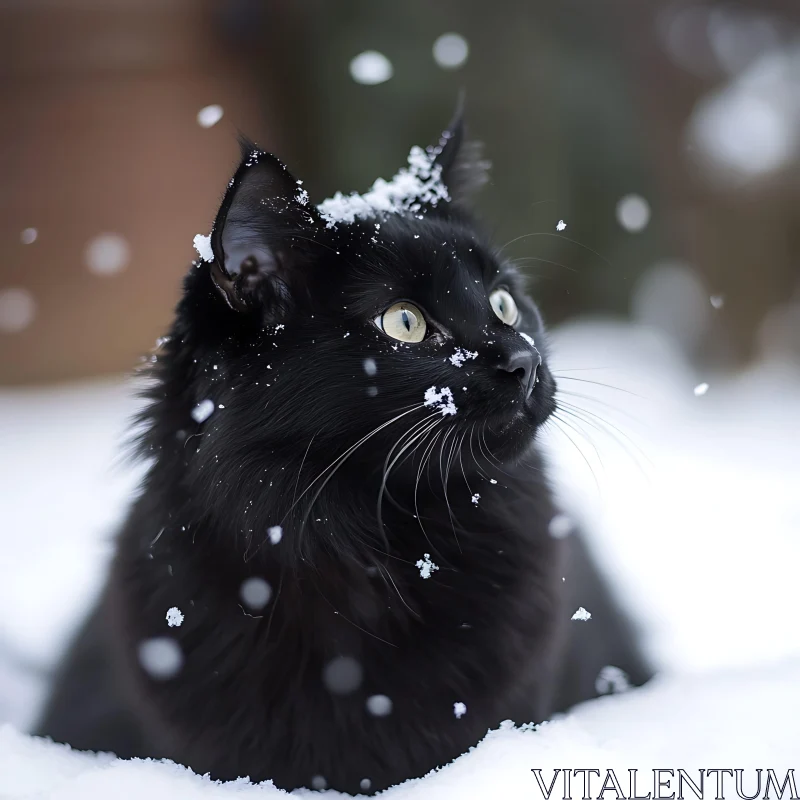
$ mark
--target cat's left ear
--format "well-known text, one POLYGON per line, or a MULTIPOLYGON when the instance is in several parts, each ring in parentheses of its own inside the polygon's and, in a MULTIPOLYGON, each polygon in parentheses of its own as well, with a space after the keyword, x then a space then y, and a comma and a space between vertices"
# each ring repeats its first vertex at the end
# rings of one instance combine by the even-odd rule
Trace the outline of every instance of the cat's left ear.
POLYGON ((249 307, 255 298, 263 298, 266 290, 287 289, 303 258, 302 240, 295 235, 300 230, 319 221, 316 209, 309 202, 307 193, 278 158, 258 148, 246 139, 241 139, 242 160, 229 184, 211 232, 210 243, 213 259, 209 266, 211 277, 217 289, 231 308, 241 311, 249 307))
POLYGON ((441 179, 448 191, 451 204, 462 207, 468 205, 474 193, 489 181, 490 162, 482 158, 483 145, 479 141, 467 140, 464 120, 463 101, 462 97, 453 119, 441 136, 438 145, 432 150, 435 156, 433 164, 441 168, 441 179))

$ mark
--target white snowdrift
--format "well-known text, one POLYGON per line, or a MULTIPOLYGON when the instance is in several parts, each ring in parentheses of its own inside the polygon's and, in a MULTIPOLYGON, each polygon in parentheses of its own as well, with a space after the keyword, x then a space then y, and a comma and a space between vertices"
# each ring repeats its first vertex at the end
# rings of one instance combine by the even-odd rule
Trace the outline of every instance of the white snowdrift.
MULTIPOLYGON (((796 721, 800 716, 800 662, 785 667, 703 677, 662 679, 645 688, 587 703, 560 719, 532 731, 506 727, 491 732, 474 750, 437 772, 392 788, 382 795, 389 800, 501 800, 542 798, 530 769, 539 768, 548 784, 556 769, 599 769, 602 777, 611 768, 619 778, 627 778, 629 769, 639 769, 638 787, 645 794, 653 788, 652 769, 685 769, 692 776, 699 769, 724 768, 745 770, 747 788, 754 779, 753 768, 773 768, 781 779, 788 769, 800 767, 800 735, 796 721)), ((91 755, 69 751, 67 747, 24 736, 8 726, 0 729, 0 797, 18 800, 85 800, 92 798, 167 800, 209 800, 213 798, 275 798, 288 796, 269 784, 253 785, 243 780, 226 784, 215 783, 171 762, 121 761, 107 755, 91 755)), ((294 796, 341 797, 337 792, 320 793, 300 790, 294 796)), ((573 797, 582 796, 582 783, 575 779, 573 797)), ((732 780, 724 796, 735 797, 732 780)), ((595 779, 592 796, 596 797, 599 784, 595 779)), ((560 797, 561 783, 552 797, 560 797)))

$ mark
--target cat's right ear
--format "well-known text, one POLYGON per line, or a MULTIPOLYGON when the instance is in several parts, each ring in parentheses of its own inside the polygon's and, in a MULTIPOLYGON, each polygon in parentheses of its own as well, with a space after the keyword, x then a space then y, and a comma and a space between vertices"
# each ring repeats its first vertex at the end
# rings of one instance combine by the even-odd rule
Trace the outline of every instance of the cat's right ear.
POLYGON ((468 207, 474 194, 489 181, 489 173, 490 163, 482 157, 483 146, 479 141, 466 139, 464 116, 464 93, 459 98, 457 108, 453 118, 439 140, 438 145, 432 150, 435 154, 434 164, 441 168, 441 182, 446 186, 450 199, 450 203, 456 206, 468 207))
POLYGON ((318 215, 300 181, 296 180, 280 160, 242 138, 240 142, 242 153, 241 162, 229 184, 213 226, 210 238, 211 260, 208 266, 214 285, 228 306, 237 311, 246 311, 256 303, 271 302, 279 303, 290 289, 294 275, 300 270, 305 256, 304 239, 296 236, 299 230, 319 222, 318 215))

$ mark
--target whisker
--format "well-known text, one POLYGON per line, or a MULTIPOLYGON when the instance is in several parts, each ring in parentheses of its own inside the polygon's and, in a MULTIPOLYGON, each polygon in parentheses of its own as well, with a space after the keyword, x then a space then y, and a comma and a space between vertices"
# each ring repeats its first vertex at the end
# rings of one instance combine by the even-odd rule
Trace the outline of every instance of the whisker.
POLYGON ((320 429, 318 429, 312 436, 306 449, 298 471, 297 478, 295 484, 292 503, 296 500, 298 486, 304 464, 307 457, 309 451, 314 440, 320 429))
MULTIPOLYGON (((388 421, 378 426, 338 457, 315 478, 291 506, 282 519, 283 524, 292 511, 317 481, 319 481, 327 471, 331 470, 311 500, 307 513, 302 517, 301 527, 305 525, 306 520, 318 497, 333 476, 355 450, 383 429, 405 416, 423 407, 423 404, 416 404, 388 421)), ((263 541, 259 546, 263 545, 263 541)))
POLYGON ((607 265, 613 268, 614 266, 609 260, 593 249, 569 237, 563 235, 546 232, 535 232, 519 236, 509 241, 500 248, 501 252, 511 245, 520 240, 540 236, 546 236, 570 242, 587 251, 592 253, 602 260, 607 265))
MULTIPOLYGON (((586 464, 589 469, 596 487, 598 494, 600 494, 600 487, 595 474, 594 470, 586 456, 577 444, 572 438, 560 425, 556 425, 555 429, 559 431, 570 441, 586 464)), ((556 415, 558 414, 553 414, 551 418, 563 424, 567 424, 556 415)))
POLYGON ((442 431, 438 431, 433 438, 431 442, 423 453, 417 473, 414 489, 413 498, 414 502, 415 516, 426 540, 432 549, 432 552, 436 552, 436 549, 428 536, 424 526, 422 520, 419 510, 418 501, 418 487, 422 470, 426 462, 429 464, 429 459, 435 445, 441 435, 442 431))
POLYGON ((568 403, 562 403, 565 413, 571 414, 580 418, 586 423, 600 432, 610 436, 615 443, 628 455, 633 459, 639 469, 644 473, 635 454, 631 453, 626 444, 618 439, 608 428, 610 428, 626 440, 647 463, 652 469, 653 463, 645 451, 640 447, 636 441, 620 428, 591 411, 568 403))
POLYGON ((567 376, 557 376, 564 380, 568 380, 600 386, 624 393, 641 399, 648 399, 648 398, 626 389, 601 382, 567 376))
POLYGON ((565 390, 558 388, 556 399, 557 405, 566 405, 559 399, 562 395, 591 401, 611 410, 636 422, 641 422, 636 416, 612 404, 590 395, 565 390))
MULTIPOLYGON (((390 450, 384 465, 384 472, 378 496, 377 507, 377 518, 378 528, 388 549, 388 542, 385 535, 382 513, 382 500, 388 477, 394 465, 406 450, 418 439, 426 434, 440 423, 440 419, 430 422, 431 418, 440 416, 439 412, 436 411, 424 419, 421 423, 429 423, 428 427, 421 433, 415 432, 410 440, 405 444, 398 454, 387 468, 386 464, 394 451, 405 437, 401 437, 395 445, 390 450)), ((420 422, 412 430, 418 429, 420 422)))
POLYGON ((463 442, 467 434, 466 430, 459 443, 458 450, 458 457, 461 470, 464 480, 469 492, 471 497, 475 495, 469 484, 464 467, 463 463, 462 454, 462 450, 463 442))

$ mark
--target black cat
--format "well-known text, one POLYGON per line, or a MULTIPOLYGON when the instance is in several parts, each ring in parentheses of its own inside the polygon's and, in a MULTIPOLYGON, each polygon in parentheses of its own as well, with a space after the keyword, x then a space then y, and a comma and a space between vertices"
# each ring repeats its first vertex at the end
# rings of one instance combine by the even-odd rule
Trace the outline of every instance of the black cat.
POLYGON ((650 677, 630 632, 576 534, 561 540, 548 531, 556 512, 536 435, 556 406, 541 317, 514 270, 479 231, 464 204, 469 191, 486 179, 486 167, 457 119, 435 149, 412 149, 408 167, 364 196, 337 197, 316 207, 279 160, 247 143, 208 242, 198 241, 203 257, 190 269, 172 328, 156 357, 140 450, 152 465, 119 539, 117 556, 101 602, 70 651, 38 732, 82 749, 115 751, 120 756, 168 757, 218 779, 272 779, 278 787, 326 786, 350 793, 373 792, 440 767, 463 753, 502 721, 533 722, 596 695, 595 680, 604 665, 621 667, 635 685, 650 677), (569 620, 579 605, 593 613, 589 623, 569 620))

